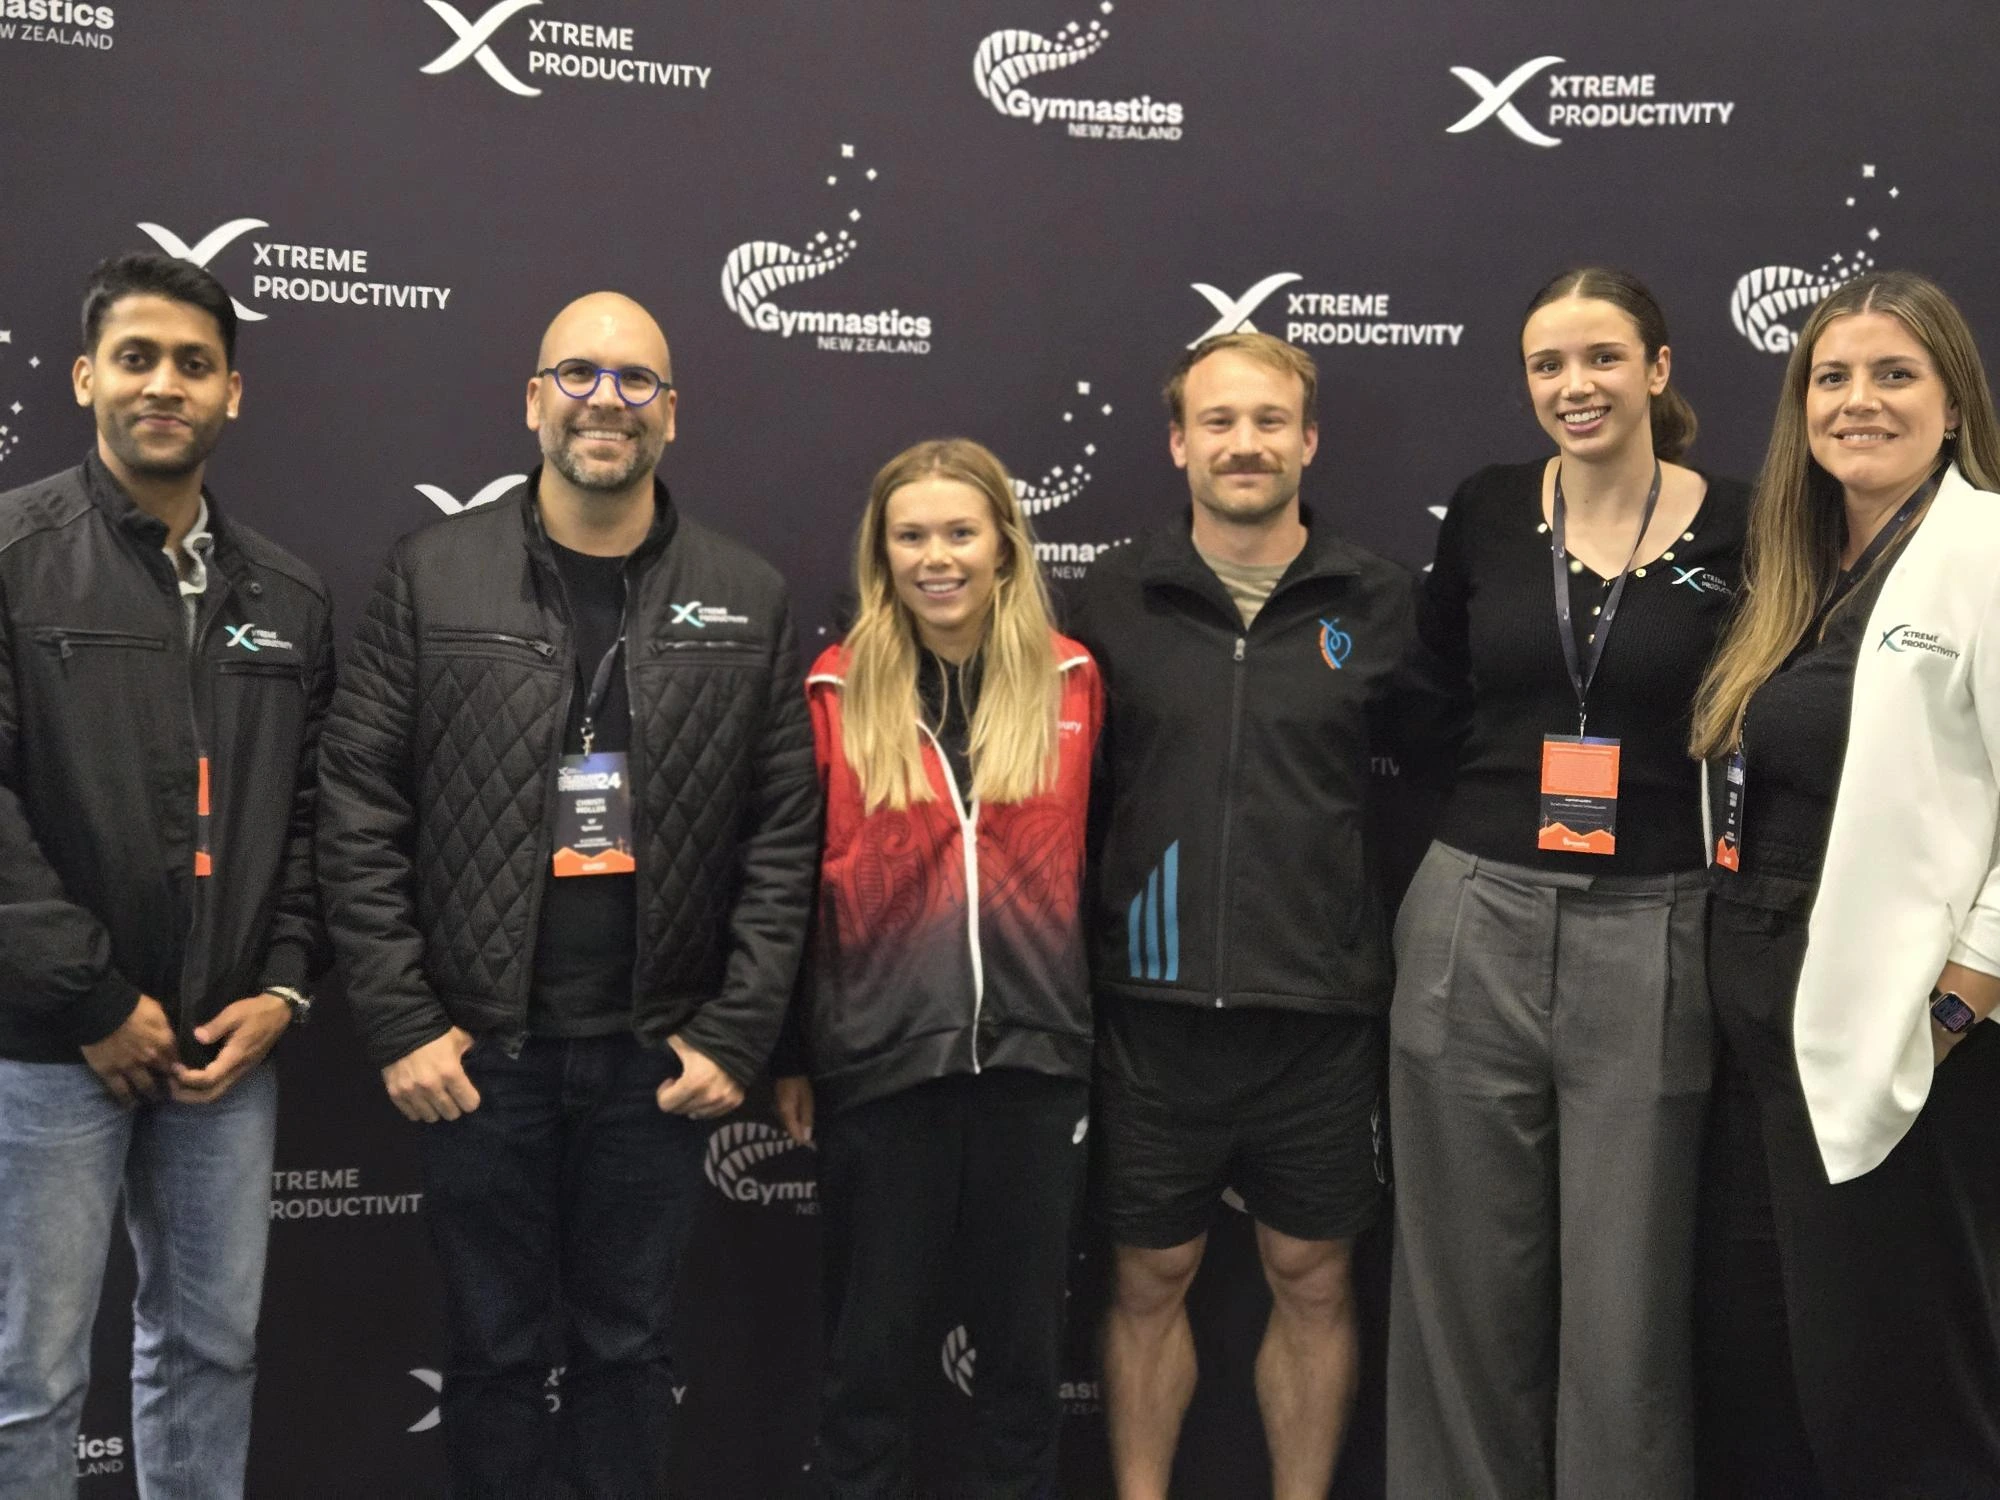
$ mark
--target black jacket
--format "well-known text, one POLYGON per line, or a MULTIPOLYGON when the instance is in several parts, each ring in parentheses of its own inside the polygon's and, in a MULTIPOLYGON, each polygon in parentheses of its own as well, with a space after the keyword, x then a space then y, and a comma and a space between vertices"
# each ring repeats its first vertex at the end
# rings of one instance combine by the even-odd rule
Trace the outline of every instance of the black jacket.
MULTIPOLYGON (((348 991, 370 1056, 384 1066, 456 1025, 507 1039, 525 1032, 563 729, 578 676, 560 582, 536 503, 539 468, 520 490, 403 538, 392 551, 358 630, 326 730, 319 863, 336 947, 348 971, 348 991)), ((629 615, 623 663, 631 709, 639 944, 634 970, 633 1031, 653 1046, 677 1031, 740 1082, 758 1073, 775 1038, 799 961, 814 879, 819 798, 789 607, 780 576, 750 551, 678 515, 661 485, 654 529, 626 566, 629 615)))
POLYGON ((1247 631, 1222 584, 1193 549, 1187 521, 1105 555, 1092 566, 1070 626, 1097 660, 1108 694, 1099 773, 1093 789, 1092 970, 1098 993, 1194 1004, 1373 1014, 1385 1010, 1394 983, 1384 919, 1363 833, 1371 791, 1371 752, 1386 743, 1414 629, 1411 580, 1404 570, 1311 524, 1307 543, 1247 631))
POLYGON ((78 1047, 108 1037, 147 993, 166 1006, 190 1062, 206 1056, 189 1033, 225 1006, 270 984, 303 985, 325 957, 312 869, 316 744, 333 686, 330 602, 319 577, 299 560, 210 507, 213 548, 193 647, 163 524, 137 508, 94 454, 83 465, 0 497, 0 808, 0 1058, 78 1062, 78 1047), (195 878, 200 760, 209 758, 211 876, 195 878))

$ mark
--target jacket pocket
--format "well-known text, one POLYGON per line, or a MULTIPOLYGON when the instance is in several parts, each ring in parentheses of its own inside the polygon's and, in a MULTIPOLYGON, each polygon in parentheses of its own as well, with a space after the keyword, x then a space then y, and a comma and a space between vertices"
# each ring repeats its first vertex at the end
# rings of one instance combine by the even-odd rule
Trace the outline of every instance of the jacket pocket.
POLYGON ((1393 942, 1396 965, 1396 982, 1390 1017, 1392 1048, 1409 1056, 1433 1060, 1442 1055, 1450 1026, 1451 990, 1457 965, 1469 869, 1462 858, 1433 843, 1413 878, 1396 917, 1393 942))
POLYGON ((432 627, 423 633, 422 644, 440 647, 455 654, 463 648, 493 647, 506 651, 531 653, 541 661, 553 661, 557 654, 556 646, 548 640, 495 630, 449 627, 432 627))
POLYGON ((37 643, 52 651, 60 660, 69 661, 80 649, 113 648, 165 651, 167 642, 164 637, 138 632, 53 626, 33 628, 32 637, 37 643))
POLYGON ((761 643, 736 640, 707 640, 674 639, 653 641, 650 653, 658 660, 680 666, 744 666, 764 663, 767 659, 767 652, 761 643))

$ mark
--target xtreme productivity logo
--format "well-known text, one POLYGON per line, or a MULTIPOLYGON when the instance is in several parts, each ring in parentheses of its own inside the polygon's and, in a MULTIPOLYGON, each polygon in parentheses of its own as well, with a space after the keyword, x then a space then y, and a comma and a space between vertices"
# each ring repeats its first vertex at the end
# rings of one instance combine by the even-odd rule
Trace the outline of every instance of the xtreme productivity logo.
POLYGON ((1851 212, 1859 209, 1870 223, 1863 236, 1868 245, 1848 251, 1830 253, 1814 271, 1782 263, 1760 266, 1739 277, 1730 297, 1729 310, 1733 326, 1754 348, 1774 354, 1788 354, 1796 343, 1797 331, 1785 320, 1810 308, 1847 281, 1874 268, 1876 263, 1872 247, 1881 238, 1880 217, 1901 200, 1901 188, 1891 183, 1884 190, 1875 163, 1858 167, 1862 186, 1844 195, 1844 208, 1851 212))
POLYGON ((1568 66, 1564 57, 1545 55, 1528 60, 1495 81, 1471 66, 1452 66, 1449 71, 1479 99, 1477 105, 1448 127, 1446 133, 1463 134, 1492 121, 1521 141, 1544 149, 1560 145, 1563 138, 1549 132, 1558 129, 1646 128, 1727 125, 1736 107, 1735 101, 1678 101, 1662 98, 1656 73, 1621 74, 1548 71, 1568 66), (1546 108, 1538 115, 1544 130, 1514 100, 1540 77, 1545 87, 1546 108))
MULTIPOLYGON (((1189 284, 1217 316, 1189 342, 1189 348, 1209 337, 1240 331, 1260 331, 1252 319, 1278 291, 1284 290, 1282 338, 1300 346, 1355 345, 1457 347, 1466 325, 1447 322, 1416 323, 1398 320, 1391 312, 1391 293, 1384 291, 1287 290, 1306 279, 1299 272, 1283 271, 1262 277, 1241 294, 1233 296, 1214 284, 1199 282, 1189 284)), ((1271 319, 1271 332, 1280 325, 1271 319)))
MULTIPOLYGON (((871 311, 804 310, 781 307, 773 298, 786 289, 827 275, 845 263, 860 246, 851 227, 831 233, 823 228, 811 236, 802 249, 773 239, 756 239, 737 245, 726 258, 720 278, 723 301, 753 330, 786 338, 810 334, 819 349, 831 352, 929 354, 932 318, 893 307, 871 311)), ((824 177, 827 189, 868 192, 881 176, 876 169, 858 167, 852 144, 841 144, 837 166, 824 177)), ((845 212, 850 226, 860 223, 864 215, 857 203, 845 212)))
MULTIPOLYGON (((1007 28, 984 36, 975 50, 972 72, 975 89, 1002 115, 1040 125, 1050 121, 1064 123, 1071 138, 1179 141, 1186 112, 1180 103, 1157 100, 1148 94, 1118 100, 1046 97, 1031 93, 1026 86, 1029 79, 1078 64, 1096 54, 1109 40, 1110 33, 1103 21, 1093 19, 1086 26, 1072 20, 1052 38, 1024 28, 1007 28)), ((1111 0, 1101 0, 1099 11, 1108 17, 1115 8, 1111 0)))
MULTIPOLYGON (((369 249, 285 243, 257 239, 251 241, 251 298, 300 303, 323 303, 411 310, 444 311, 453 293, 450 287, 376 280, 369 249)), ((265 220, 247 217, 229 220, 191 242, 160 223, 142 222, 136 226, 166 253, 207 269, 240 239, 271 226, 265 220)), ((231 297, 240 319, 260 322, 270 315, 247 304, 241 297, 231 297)), ((217 272, 219 279, 241 281, 217 272)))
MULTIPOLYGON (((711 66, 663 62, 639 56, 635 27, 527 15, 523 27, 512 30, 511 37, 524 31, 528 47, 521 69, 531 78, 580 80, 607 83, 704 90, 710 85, 711 66)), ((500 88, 521 97, 539 97, 544 89, 524 80, 495 47, 496 38, 516 17, 542 8, 544 0, 502 0, 474 19, 447 0, 424 0, 424 4, 444 23, 455 39, 419 71, 427 75, 445 74, 471 62, 500 88)))

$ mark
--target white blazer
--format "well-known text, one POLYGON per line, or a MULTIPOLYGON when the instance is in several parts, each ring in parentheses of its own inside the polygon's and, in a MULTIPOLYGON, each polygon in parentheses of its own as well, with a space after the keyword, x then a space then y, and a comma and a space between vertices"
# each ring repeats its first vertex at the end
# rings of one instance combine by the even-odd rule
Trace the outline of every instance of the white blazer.
POLYGON ((2000 495, 1975 489, 1953 464, 1920 528, 1896 561, 1874 607, 1857 665, 1848 741, 1822 879, 1814 904, 1795 1007, 1794 1044, 1806 1102, 1830 1181, 1851 1180, 1882 1163, 1925 1105, 1935 1069, 1927 996, 1947 959, 2000 975, 2000 545, 2000 495))

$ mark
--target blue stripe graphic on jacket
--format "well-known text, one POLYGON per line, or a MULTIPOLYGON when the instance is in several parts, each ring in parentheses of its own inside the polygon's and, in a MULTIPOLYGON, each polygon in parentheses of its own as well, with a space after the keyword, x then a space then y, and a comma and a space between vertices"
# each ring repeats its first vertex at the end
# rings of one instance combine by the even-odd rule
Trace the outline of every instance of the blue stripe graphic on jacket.
POLYGON ((1178 840, 1167 848, 1160 864, 1149 872, 1143 892, 1133 897, 1128 909, 1129 964, 1132 977, 1171 981, 1178 980, 1179 950, 1178 911, 1178 840))

